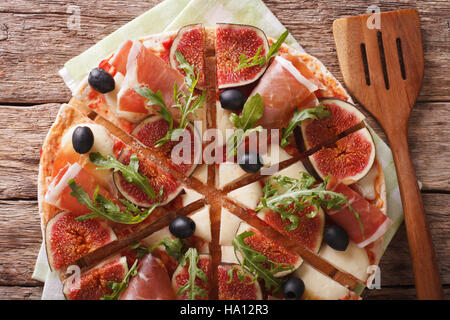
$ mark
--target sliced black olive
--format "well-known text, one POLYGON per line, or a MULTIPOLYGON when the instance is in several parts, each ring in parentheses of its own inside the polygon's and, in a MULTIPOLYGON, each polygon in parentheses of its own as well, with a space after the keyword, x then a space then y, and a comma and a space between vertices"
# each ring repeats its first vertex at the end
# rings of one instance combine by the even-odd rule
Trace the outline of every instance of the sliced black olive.
POLYGON ((88 78, 88 82, 91 87, 96 91, 102 93, 107 93, 113 91, 115 88, 115 81, 111 74, 110 74, 106 71, 100 68, 93 68, 89 74, 88 78))
POLYGON ((94 143, 94 136, 92 131, 89 127, 83 126, 79 126, 73 131, 72 138, 72 144, 75 151, 80 154, 84 154, 88 152, 92 147, 94 143))
POLYGON ((191 218, 183 216, 180 216, 171 221, 171 222, 169 226, 169 230, 173 236, 182 239, 188 238, 194 234, 196 229, 196 225, 195 223, 191 218))
POLYGON ((259 171, 263 166, 263 161, 261 157, 258 153, 246 152, 239 157, 238 162, 238 163, 243 170, 248 173, 255 173, 259 171))
POLYGON ((345 251, 349 243, 349 239, 346 231, 342 228, 336 225, 331 225, 327 227, 326 227, 324 231, 323 237, 326 243, 332 248, 339 251, 345 251))
POLYGON ((244 95, 240 90, 236 89, 227 89, 222 92, 219 96, 219 98, 222 108, 233 111, 238 111, 242 109, 244 105, 246 100, 244 95))
POLYGON ((295 300, 300 299, 303 295, 305 290, 305 286, 303 280, 299 278, 293 277, 291 277, 283 284, 282 291, 284 297, 288 300, 295 300))

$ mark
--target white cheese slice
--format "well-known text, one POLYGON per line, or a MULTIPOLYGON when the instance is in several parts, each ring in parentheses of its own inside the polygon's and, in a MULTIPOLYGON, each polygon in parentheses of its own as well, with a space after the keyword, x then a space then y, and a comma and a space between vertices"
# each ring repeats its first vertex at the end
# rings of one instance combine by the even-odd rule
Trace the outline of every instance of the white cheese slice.
POLYGON ((185 187, 184 189, 185 193, 186 194, 182 195, 182 199, 183 205, 184 207, 200 199, 204 198, 204 196, 196 191, 192 189, 185 187))
POLYGON ((236 180, 240 177, 246 174, 246 172, 236 163, 226 162, 228 163, 223 163, 219 165, 218 172, 218 183, 217 187, 218 189, 222 189, 227 185, 236 180))
POLYGON ((91 123, 82 123, 71 127, 66 131, 62 138, 61 143, 61 148, 66 148, 64 147, 70 146, 72 151, 77 152, 73 149, 72 142, 72 136, 75 129, 80 126, 84 126, 90 128, 94 136, 94 143, 90 151, 91 152, 99 152, 104 156, 113 154, 114 142, 106 128, 100 125, 91 123))
POLYGON ((200 209, 190 216, 191 219, 195 222, 196 226, 195 232, 194 235, 198 237, 203 239, 208 242, 211 242, 211 234, 210 211, 210 207, 211 206, 207 205, 206 206, 201 209, 200 209))
POLYGON ((226 135, 227 129, 230 130, 234 130, 234 126, 230 120, 229 121, 229 117, 231 113, 232 112, 221 107, 220 101, 216 100, 216 122, 217 128, 221 137, 219 140, 217 145, 220 146, 226 143, 226 135))
POLYGON ((220 245, 228 246, 232 244, 232 241, 235 237, 240 224, 243 221, 225 208, 222 208, 221 213, 220 235, 219 242, 220 245))
POLYGON ((349 295, 350 291, 346 288, 320 272, 316 270, 308 264, 305 263, 297 269, 294 274, 298 277, 302 279, 305 285, 305 293, 303 297, 306 299, 310 299, 314 300, 318 299, 323 300, 334 300, 341 299, 349 295))
POLYGON ((225 246, 221 246, 221 252, 222 256, 221 261, 223 263, 228 263, 239 264, 239 260, 238 262, 235 252, 234 247, 235 246, 229 245, 225 246))
POLYGON ((149 236, 147 238, 143 239, 143 242, 149 247, 153 247, 159 243, 162 240, 167 237, 171 237, 171 234, 169 230, 169 227, 166 227, 153 233, 149 236))
POLYGON ((192 175, 192 176, 200 181, 204 184, 208 183, 207 182, 208 174, 208 166, 205 164, 200 164, 202 165, 197 165, 197 166, 192 175))
POLYGON ((259 203, 260 199, 263 195, 263 191, 260 182, 256 182, 252 183, 238 189, 232 191, 227 195, 234 199, 238 203, 250 209, 254 210, 259 203))
POLYGON ((367 279, 368 275, 367 271, 370 264, 369 258, 366 250, 357 246, 352 240, 345 251, 339 251, 332 249, 329 245, 324 244, 319 252, 320 256, 329 261, 332 261, 335 266, 353 275, 359 279, 365 282, 367 279))

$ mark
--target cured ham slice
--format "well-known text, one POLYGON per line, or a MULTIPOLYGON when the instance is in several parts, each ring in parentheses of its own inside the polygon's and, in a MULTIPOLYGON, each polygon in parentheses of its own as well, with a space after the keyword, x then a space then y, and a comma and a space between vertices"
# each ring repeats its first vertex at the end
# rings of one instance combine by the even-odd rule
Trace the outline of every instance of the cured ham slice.
POLYGON ((120 299, 123 300, 175 300, 176 298, 168 273, 163 263, 157 258, 150 254, 148 254, 138 263, 138 274, 131 279, 127 288, 122 295, 120 299))
MULTIPOLYGON (((175 84, 181 89, 185 88, 184 81, 184 76, 175 69, 171 68, 166 62, 154 54, 151 50, 147 48, 138 41, 132 41, 131 47, 129 42, 125 43, 119 50, 116 56, 113 57, 112 62, 120 72, 121 69, 124 73, 125 77, 118 95, 118 107, 119 111, 147 114, 152 113, 146 106, 147 100, 138 94, 135 90, 136 87, 143 86, 148 88, 155 92, 160 90, 166 105, 169 107, 174 104, 173 93, 175 84), (124 67, 125 55, 126 57, 126 66, 124 71, 124 67)), ((172 108, 172 112, 179 110, 172 108)), ((176 118, 179 112, 174 114, 176 118)))
POLYGON ((392 221, 379 209, 370 203, 355 191, 349 187, 341 183, 337 183, 335 179, 331 178, 327 186, 327 190, 334 191, 345 195, 348 199, 350 205, 360 216, 359 221, 358 219, 353 211, 346 204, 341 210, 328 210, 328 215, 336 224, 345 229, 350 239, 354 241, 359 247, 364 247, 381 237, 389 228, 392 224, 392 221), (362 231, 361 229, 360 222, 362 225, 362 231))
POLYGON ((317 100, 313 92, 319 88, 299 72, 291 62, 279 56, 277 56, 267 70, 256 87, 255 87, 250 95, 260 94, 264 101, 264 113, 256 125, 261 125, 266 129, 286 127, 296 110, 310 106, 311 108, 317 104, 317 100))
MULTIPOLYGON (((70 195, 71 190, 68 183, 71 179, 75 180, 76 184, 81 185, 86 193, 92 198, 98 184, 94 177, 92 176, 77 163, 72 164, 68 164, 60 170, 51 183, 45 196, 45 202, 46 202, 59 208, 76 214, 83 214, 89 212, 89 208, 78 202, 77 198, 70 195)), ((99 189, 99 193, 108 198, 112 198, 104 188, 100 187, 99 189)))

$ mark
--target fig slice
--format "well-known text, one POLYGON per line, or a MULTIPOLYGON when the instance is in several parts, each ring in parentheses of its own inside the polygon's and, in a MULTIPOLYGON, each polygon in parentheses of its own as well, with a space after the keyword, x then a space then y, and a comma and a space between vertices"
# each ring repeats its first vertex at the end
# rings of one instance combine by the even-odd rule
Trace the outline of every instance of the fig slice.
POLYGON ((320 207, 316 216, 312 218, 308 217, 307 214, 312 212, 316 209, 313 205, 300 212, 293 212, 294 215, 298 216, 299 220, 297 228, 293 230, 287 230, 286 227, 290 224, 288 220, 282 221, 280 214, 279 214, 267 209, 264 209, 257 215, 263 220, 272 227, 285 236, 303 245, 314 252, 318 252, 322 243, 323 233, 325 222, 325 216, 323 211, 320 207))
POLYGON ((82 273, 78 283, 76 278, 69 277, 63 284, 63 292, 67 300, 98 300, 107 294, 111 294, 113 292, 107 283, 110 282, 121 282, 128 271, 128 267, 126 257, 121 257, 119 258, 113 258, 101 263, 85 272, 82 273))
MULTIPOLYGON (((241 222, 237 231, 236 236, 246 231, 251 231, 256 234, 244 239, 245 243, 255 250, 259 252, 270 260, 276 263, 281 263, 295 266, 291 270, 287 270, 281 271, 275 274, 275 277, 282 277, 289 274, 293 272, 302 264, 303 260, 300 256, 288 250, 282 246, 277 242, 267 237, 261 232, 251 227, 245 222, 241 222)), ((242 261, 243 258, 241 253, 235 250, 235 254, 238 261, 242 261)), ((269 268, 269 265, 266 267, 269 268)))
POLYGON ((113 230, 105 223, 99 219, 93 219, 82 221, 76 221, 77 214, 66 212, 61 212, 54 217, 47 223, 45 235, 47 254, 50 266, 52 270, 59 270, 70 265, 83 256, 117 239, 113 230))
POLYGON ((196 88, 203 89, 205 85, 205 61, 204 57, 205 45, 205 31, 202 24, 191 24, 183 27, 179 30, 177 35, 174 39, 170 51, 170 63, 172 67, 180 71, 185 76, 185 71, 178 68, 179 63, 174 52, 179 51, 190 65, 194 65, 199 73, 199 79, 196 88))
MULTIPOLYGON (((120 171, 114 172, 113 175, 113 179, 116 186, 119 191, 124 198, 138 206, 146 208, 152 206, 155 202, 159 201, 158 195, 162 187, 163 189, 160 205, 166 204, 173 200, 183 189, 182 185, 171 175, 166 172, 155 164, 140 156, 139 167, 138 171, 147 178, 155 193, 156 197, 152 199, 137 185, 129 182, 125 179, 120 171)), ((123 149, 118 158, 118 161, 128 165, 129 164, 132 153, 129 149, 123 149)))
MULTIPOLYGON (((188 134, 184 133, 180 136, 179 141, 168 141, 159 147, 155 147, 157 141, 165 136, 169 128, 169 123, 163 119, 160 115, 151 115, 137 125, 132 132, 132 135, 145 146, 157 152, 168 160, 168 165, 176 171, 188 176, 190 176, 196 168, 197 164, 201 162, 201 152, 196 152, 196 147, 198 150, 201 146, 201 137, 197 129, 190 123, 188 124, 187 131, 188 134), (177 146, 182 147, 176 149, 183 149, 179 152, 184 152, 184 147, 191 149, 190 150, 190 155, 186 155, 177 153, 176 155, 180 159, 172 159, 172 151, 177 146), (183 141, 188 138, 191 140, 189 141, 183 141)), ((174 127, 179 124, 174 123, 174 127)))
POLYGON ((245 272, 241 266, 236 264, 223 264, 218 266, 218 294, 219 300, 262 300, 262 291, 259 282, 254 280, 252 276, 248 274, 244 279, 239 278, 238 273, 241 274, 245 272), (231 280, 230 271, 233 275, 231 280))
POLYGON ((319 146, 347 130, 357 125, 363 121, 365 117, 354 105, 347 101, 337 98, 323 98, 319 100, 319 104, 324 105, 331 115, 330 117, 315 120, 309 119, 302 122, 301 127, 301 131, 306 149, 311 149, 319 146))
POLYGON ((375 146, 371 135, 367 128, 363 128, 337 141, 334 146, 328 146, 324 147, 309 157, 309 159, 318 175, 323 179, 330 175, 334 176, 338 182, 345 184, 351 184, 357 181, 366 175, 373 165, 375 157, 375 146))
POLYGON ((216 28, 216 71, 218 88, 222 89, 231 87, 242 86, 253 82, 260 78, 267 68, 268 63, 261 67, 257 66, 236 70, 239 64, 241 54, 249 58, 254 56, 261 47, 260 55, 265 56, 269 50, 269 44, 265 33, 260 29, 256 27, 248 25, 219 23, 216 28))
MULTIPOLYGON (((209 299, 209 295, 211 284, 210 285, 211 273, 211 256, 208 254, 199 254, 198 267, 206 273, 208 281, 206 282, 200 279, 196 278, 195 281, 196 285, 202 289, 205 289, 207 292, 206 296, 196 296, 196 300, 205 300, 209 299)), ((188 282, 189 278, 189 267, 190 261, 188 260, 183 268, 183 266, 180 263, 172 276, 172 285, 176 293, 179 289, 188 282)), ((178 295, 179 299, 187 299, 187 291, 181 295, 178 295)))

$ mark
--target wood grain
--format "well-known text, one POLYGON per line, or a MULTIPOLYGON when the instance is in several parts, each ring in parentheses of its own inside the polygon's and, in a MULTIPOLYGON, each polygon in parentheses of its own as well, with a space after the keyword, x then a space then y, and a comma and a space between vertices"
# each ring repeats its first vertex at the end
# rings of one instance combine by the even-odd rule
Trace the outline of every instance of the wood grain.
MULTIPOLYGON (((57 72, 67 60, 79 54, 127 22, 159 2, 155 0, 140 2, 125 2, 118 0, 98 0, 93 3, 77 0, 68 2, 53 0, 28 1, 24 0, 0 2, 0 30, 5 30, 0 37, 0 102, 19 103, 63 102, 70 100, 70 92, 64 85, 57 72), (70 15, 66 12, 69 5, 79 6, 81 14, 81 30, 68 30, 66 21, 70 15)), ((374 3, 370 0, 347 2, 321 0, 317 1, 300 0, 280 1, 264 1, 272 11, 309 53, 316 56, 341 80, 335 52, 331 28, 333 20, 340 17, 364 13, 369 5, 374 3)), ((448 76, 441 71, 442 65, 449 64, 450 60, 448 41, 449 31, 446 13, 449 9, 448 1, 410 1, 403 3, 384 1, 377 2, 382 11, 404 8, 417 7, 421 16, 425 51, 425 64, 427 69, 419 101, 450 101, 450 95, 447 89, 450 83, 448 76)))

